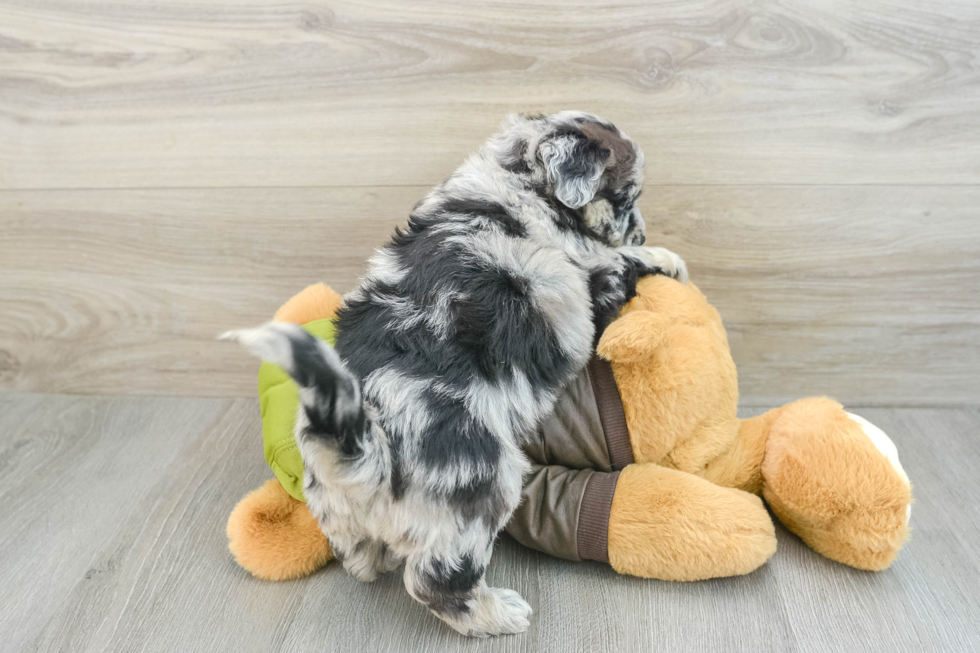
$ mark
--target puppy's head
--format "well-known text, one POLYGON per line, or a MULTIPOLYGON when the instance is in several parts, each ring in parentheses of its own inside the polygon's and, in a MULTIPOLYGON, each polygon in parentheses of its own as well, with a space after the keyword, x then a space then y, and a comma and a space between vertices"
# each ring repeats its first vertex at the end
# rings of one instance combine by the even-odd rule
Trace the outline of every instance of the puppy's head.
POLYGON ((608 122, 592 114, 567 111, 547 116, 513 116, 506 122, 499 149, 501 165, 513 172, 525 172, 544 183, 545 192, 567 208, 581 210, 580 218, 587 229, 606 244, 614 246, 643 244, 645 237, 645 225, 636 203, 642 189, 644 159, 642 151, 627 135, 608 122))

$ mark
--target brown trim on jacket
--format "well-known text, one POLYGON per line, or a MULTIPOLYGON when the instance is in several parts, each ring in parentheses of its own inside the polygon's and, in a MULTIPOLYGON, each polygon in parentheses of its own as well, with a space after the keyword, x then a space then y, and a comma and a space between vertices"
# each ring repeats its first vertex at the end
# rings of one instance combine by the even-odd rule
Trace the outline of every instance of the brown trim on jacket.
POLYGON ((581 500, 576 537, 578 555, 581 559, 609 562, 608 549, 608 525, 615 491, 620 471, 610 473, 596 472, 589 478, 581 500))
POLYGON ((588 364, 588 369, 609 453, 612 469, 617 471, 634 462, 634 458, 622 400, 609 362, 594 354, 588 364))

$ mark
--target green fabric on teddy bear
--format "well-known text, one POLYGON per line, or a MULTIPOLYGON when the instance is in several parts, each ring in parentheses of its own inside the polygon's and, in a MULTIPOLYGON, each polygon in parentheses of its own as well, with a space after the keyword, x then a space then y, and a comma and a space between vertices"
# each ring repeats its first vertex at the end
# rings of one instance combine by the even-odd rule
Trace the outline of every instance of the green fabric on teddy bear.
MULTIPOLYGON (((265 460, 285 490, 295 499, 305 502, 303 491, 303 477, 304 465, 294 437, 295 418, 300 403, 297 385, 281 367, 264 361, 259 371, 258 384, 265 460)), ((307 332, 333 345, 336 334, 336 328, 334 319, 320 319, 301 325, 307 332)))

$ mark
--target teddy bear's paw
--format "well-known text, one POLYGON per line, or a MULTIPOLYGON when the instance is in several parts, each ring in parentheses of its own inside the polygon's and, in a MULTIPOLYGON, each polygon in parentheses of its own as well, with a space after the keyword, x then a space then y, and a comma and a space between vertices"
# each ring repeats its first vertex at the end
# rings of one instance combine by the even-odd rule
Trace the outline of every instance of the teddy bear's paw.
POLYGON ((763 493, 771 509, 785 525, 812 548, 827 557, 860 569, 881 570, 890 566, 908 537, 912 486, 898 460, 897 449, 883 432, 865 419, 845 412, 838 403, 826 398, 808 398, 789 404, 781 409, 771 428, 762 465, 763 493))
POLYGON ((737 489, 721 487, 695 475, 648 463, 627 465, 620 473, 609 515, 607 542, 609 562, 618 573, 674 581, 690 581, 747 574, 764 564, 775 552, 777 544, 774 526, 760 498, 737 489))
POLYGON ((688 273, 686 264, 680 256, 669 250, 659 247, 630 246, 618 248, 622 253, 650 267, 660 268, 673 278, 683 283, 688 282, 688 273))
MULTIPOLYGON (((910 486, 910 481, 899 460, 897 448, 893 442, 881 429, 864 418, 851 412, 846 412, 847 417, 858 424, 871 442, 885 457, 906 484, 910 486)), ((906 510, 905 524, 909 524, 911 509, 911 503, 906 510)))

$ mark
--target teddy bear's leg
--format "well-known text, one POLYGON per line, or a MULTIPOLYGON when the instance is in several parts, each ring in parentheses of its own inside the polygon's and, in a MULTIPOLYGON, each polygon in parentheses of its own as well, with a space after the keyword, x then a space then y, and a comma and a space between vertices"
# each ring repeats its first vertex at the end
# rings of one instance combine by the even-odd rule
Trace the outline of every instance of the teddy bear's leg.
POLYGON ((620 573, 658 579, 687 581, 746 574, 761 566, 777 549, 773 524, 759 497, 740 490, 721 487, 696 476, 651 464, 634 464, 626 467, 620 474, 613 499, 608 528, 608 554, 611 565, 620 573))
POLYGON ((777 419, 773 421, 762 466, 763 494, 773 511, 782 522, 815 550, 832 559, 861 569, 880 570, 888 567, 907 538, 911 501, 911 485, 899 462, 896 448, 882 431, 862 418, 844 411, 840 404, 824 397, 799 400, 783 407, 777 419))
POLYGON ((239 564, 255 576, 267 580, 286 580, 309 575, 327 563, 333 556, 329 542, 305 504, 291 497, 276 479, 270 479, 261 487, 245 496, 232 511, 227 524, 229 547, 239 564))

